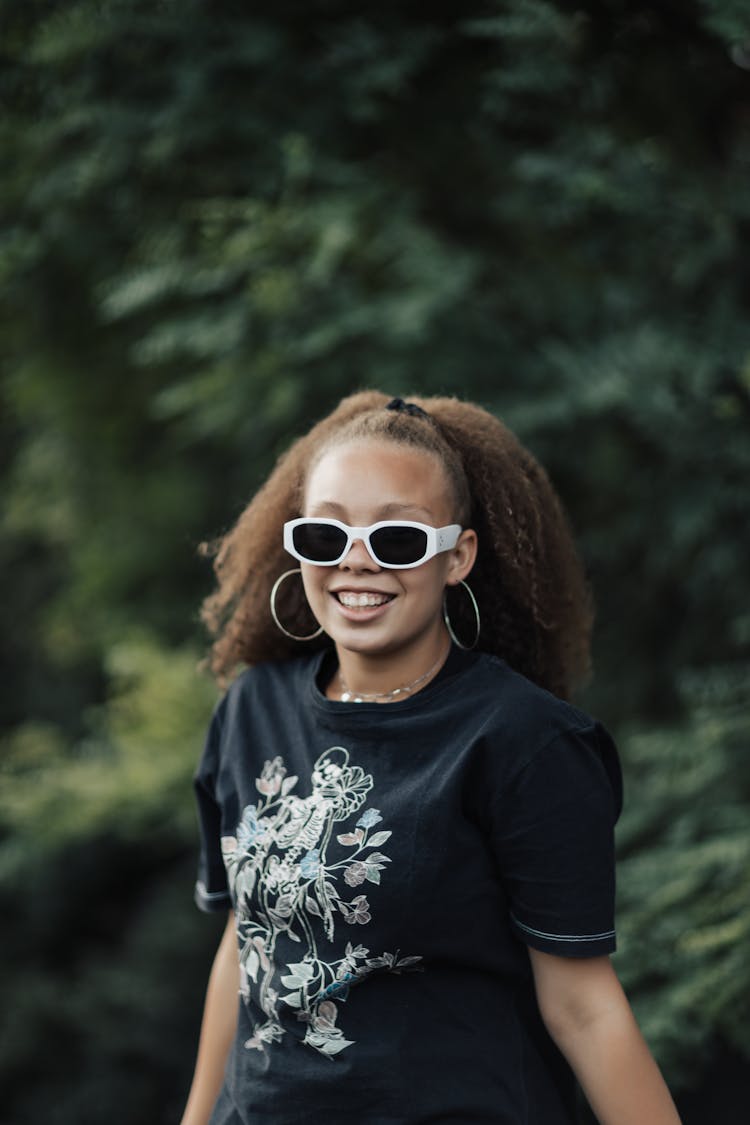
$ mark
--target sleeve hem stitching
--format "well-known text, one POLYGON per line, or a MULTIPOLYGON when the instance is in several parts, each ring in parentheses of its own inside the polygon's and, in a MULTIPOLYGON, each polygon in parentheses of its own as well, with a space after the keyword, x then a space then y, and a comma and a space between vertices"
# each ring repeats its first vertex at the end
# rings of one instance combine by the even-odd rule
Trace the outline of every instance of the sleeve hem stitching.
POLYGON ((224 890, 212 892, 207 891, 206 884, 199 880, 195 885, 195 891, 197 896, 206 901, 216 901, 230 898, 228 891, 224 890))
POLYGON ((522 930, 536 937, 545 939, 550 941, 569 942, 582 942, 599 941, 614 938, 617 932, 614 929, 595 934, 587 935, 558 935, 542 931, 529 926, 523 923, 511 912, 510 916, 513 922, 522 930))

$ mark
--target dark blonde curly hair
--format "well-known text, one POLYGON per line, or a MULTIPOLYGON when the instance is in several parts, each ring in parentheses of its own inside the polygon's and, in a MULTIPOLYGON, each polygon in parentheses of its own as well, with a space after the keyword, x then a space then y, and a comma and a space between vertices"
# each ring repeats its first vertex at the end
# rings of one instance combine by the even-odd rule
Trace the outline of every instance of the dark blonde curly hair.
MULTIPOLYGON (((330 447, 354 440, 387 440, 424 449, 441 460, 452 488, 456 521, 478 533, 478 555, 469 579, 482 615, 478 649, 504 658, 511 667, 566 700, 588 675, 592 613, 590 594, 566 517, 544 470, 504 424, 481 407, 449 397, 411 398, 429 417, 385 408, 389 397, 375 390, 351 395, 288 450, 226 536, 202 547, 203 554, 212 554, 219 587, 204 601, 201 616, 214 639, 207 665, 222 684, 242 665, 289 657, 331 644, 325 634, 304 645, 285 637, 273 622, 268 601, 273 583, 291 562, 282 545, 283 523, 301 515, 306 481, 312 467, 330 447)), ((278 610, 289 632, 306 636, 318 627, 305 600, 301 582, 289 579, 279 591, 278 610)), ((458 637, 472 638, 475 628, 474 613, 461 586, 449 590, 449 613, 458 637)))

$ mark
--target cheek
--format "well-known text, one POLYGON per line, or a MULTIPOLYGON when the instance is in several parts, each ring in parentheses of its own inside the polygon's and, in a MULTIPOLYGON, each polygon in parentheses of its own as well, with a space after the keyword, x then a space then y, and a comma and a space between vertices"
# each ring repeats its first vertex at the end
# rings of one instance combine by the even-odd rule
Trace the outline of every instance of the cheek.
POLYGON ((305 594, 309 603, 319 601, 322 596, 321 583, 321 576, 318 569, 307 564, 301 563, 300 566, 302 574, 301 575, 305 594))
POLYGON ((447 568, 440 562, 432 560, 423 567, 413 572, 403 572, 409 574, 409 578, 404 583, 407 593, 411 592, 426 600, 435 601, 440 601, 443 595, 447 573, 447 568))

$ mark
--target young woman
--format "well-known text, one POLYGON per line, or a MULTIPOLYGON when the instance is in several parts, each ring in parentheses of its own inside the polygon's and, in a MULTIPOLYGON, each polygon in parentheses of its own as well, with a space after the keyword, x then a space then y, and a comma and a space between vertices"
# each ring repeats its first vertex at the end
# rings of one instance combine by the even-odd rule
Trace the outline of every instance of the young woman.
POLYGON ((351 1125, 475 1125, 565 1125, 575 1120, 575 1073, 601 1125, 674 1125, 679 1116, 635 1022, 607 956, 615 949, 613 828, 621 802, 616 748, 601 724, 565 700, 587 670, 591 614, 586 585, 563 513, 544 472, 501 423, 479 407, 444 397, 403 402, 371 391, 351 396, 288 452, 222 543, 216 559, 218 589, 205 605, 205 619, 215 635, 211 667, 221 679, 246 664, 215 711, 195 780, 203 842, 196 896, 199 907, 230 912, 210 978, 196 1070, 182 1125, 351 1125))

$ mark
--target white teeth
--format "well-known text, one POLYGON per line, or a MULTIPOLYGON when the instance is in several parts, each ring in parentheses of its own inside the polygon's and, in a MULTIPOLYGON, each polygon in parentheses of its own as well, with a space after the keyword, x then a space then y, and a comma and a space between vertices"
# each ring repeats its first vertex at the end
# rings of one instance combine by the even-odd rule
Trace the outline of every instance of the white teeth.
POLYGON ((371 607, 383 604, 389 600, 388 596, 384 595, 370 593, 356 594, 344 592, 340 592, 337 596, 343 605, 350 608, 367 607, 371 607))

